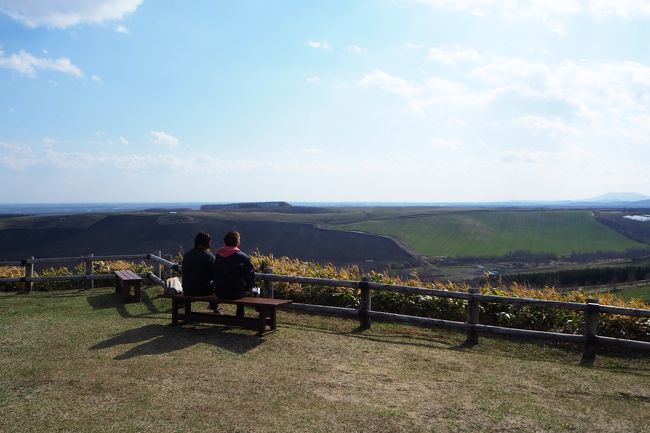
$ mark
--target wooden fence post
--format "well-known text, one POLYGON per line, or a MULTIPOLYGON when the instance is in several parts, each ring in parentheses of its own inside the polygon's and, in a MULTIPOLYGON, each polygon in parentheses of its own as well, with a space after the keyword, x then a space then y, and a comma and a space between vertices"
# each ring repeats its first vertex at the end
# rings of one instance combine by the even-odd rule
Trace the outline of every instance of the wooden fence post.
MULTIPOLYGON (((264 292, 263 296, 269 298, 274 298, 274 289, 273 282, 265 279, 263 283, 264 283, 264 292)), ((273 268, 271 267, 266 267, 263 269, 263 273, 268 274, 272 274, 273 272, 273 268)))
MULTIPOLYGON (((481 292, 478 288, 469 288, 468 292, 472 295, 468 301, 467 308, 467 324, 474 325, 479 324, 479 301, 473 296, 481 292)), ((478 344, 478 329, 468 329, 465 344, 472 346, 478 344)))
POLYGON ((585 342, 584 343, 582 357, 580 364, 584 366, 592 366, 594 362, 598 346, 597 332, 599 315, 599 300, 596 298, 587 298, 586 301, 588 308, 585 312, 584 335, 585 342))
POLYGON ((29 279, 33 278, 34 272, 34 262, 28 262, 29 259, 33 260, 35 256, 32 256, 28 259, 24 260, 25 268, 25 276, 23 292, 27 293, 31 293, 33 289, 33 282, 29 279))
POLYGON ((92 253, 85 257, 85 272, 86 278, 85 287, 90 289, 94 288, 94 280, 92 277, 94 272, 93 267, 93 258, 94 254, 92 253))
MULTIPOLYGON (((154 273, 158 278, 162 278, 162 268, 160 263, 158 262, 154 262, 154 273)), ((162 258, 162 253, 160 250, 155 253, 154 254, 162 258)))
POLYGON ((370 329, 371 325, 371 319, 369 313, 371 310, 371 290, 369 284, 369 278, 365 275, 359 283, 359 287, 361 291, 360 296, 359 316, 360 324, 361 329, 370 329))

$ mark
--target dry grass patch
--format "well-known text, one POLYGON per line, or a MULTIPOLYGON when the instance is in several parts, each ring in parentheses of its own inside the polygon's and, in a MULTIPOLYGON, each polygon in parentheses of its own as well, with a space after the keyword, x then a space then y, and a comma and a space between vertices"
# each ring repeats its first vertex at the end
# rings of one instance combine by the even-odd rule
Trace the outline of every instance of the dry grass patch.
POLYGON ((248 432, 321 432, 344 431, 373 432, 588 432, 644 432, 650 420, 650 361, 646 358, 599 357, 595 368, 580 368, 578 350, 484 338, 474 349, 461 349, 462 334, 375 322, 370 330, 359 332, 356 321, 286 312, 279 313, 279 330, 260 339, 252 331, 218 326, 169 327, 169 302, 158 298, 159 288, 148 288, 141 304, 121 305, 108 289, 28 295, 0 294, 0 404, 3 409, 0 431, 171 432, 198 431, 248 432))

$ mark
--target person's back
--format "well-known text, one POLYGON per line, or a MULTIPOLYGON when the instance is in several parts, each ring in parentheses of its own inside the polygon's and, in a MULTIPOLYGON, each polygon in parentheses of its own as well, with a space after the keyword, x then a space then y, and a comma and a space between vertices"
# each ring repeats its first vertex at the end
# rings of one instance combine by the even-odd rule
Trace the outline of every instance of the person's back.
POLYGON ((224 237, 225 246, 218 250, 214 260, 213 286, 217 297, 224 299, 236 299, 244 296, 254 285, 254 268, 249 257, 239 249, 239 233, 235 232, 228 232, 224 237))
POLYGON ((211 282, 213 273, 214 255, 208 251, 210 246, 210 237, 205 233, 199 233, 196 238, 194 248, 186 253, 183 258, 182 267, 182 272, 183 278, 182 285, 184 294, 192 296, 206 296, 214 294, 211 282))

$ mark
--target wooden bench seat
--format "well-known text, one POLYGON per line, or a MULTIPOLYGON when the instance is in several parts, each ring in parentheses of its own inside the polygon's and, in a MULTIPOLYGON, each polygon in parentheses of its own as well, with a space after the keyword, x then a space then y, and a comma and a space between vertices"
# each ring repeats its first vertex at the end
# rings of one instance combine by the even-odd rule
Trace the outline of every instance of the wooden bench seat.
POLYGON ((115 272, 115 293, 125 302, 131 301, 136 302, 140 302, 141 296, 141 286, 143 279, 137 274, 131 270, 119 270, 115 272), (131 288, 133 288, 133 295, 131 295, 131 288))
POLYGON ((230 300, 217 298, 216 296, 189 296, 180 294, 174 295, 165 294, 161 297, 172 299, 172 325, 177 325, 181 319, 184 323, 211 323, 237 326, 249 329, 253 329, 257 330, 260 336, 269 331, 275 330, 277 322, 276 318, 276 314, 278 306, 289 304, 292 300, 254 297, 246 297, 230 300), (255 307, 258 313, 258 317, 251 317, 212 313, 210 312, 196 312, 191 310, 191 304, 198 301, 201 302, 215 302, 221 304, 233 304, 239 306, 255 307), (179 310, 184 306, 182 314, 179 310))

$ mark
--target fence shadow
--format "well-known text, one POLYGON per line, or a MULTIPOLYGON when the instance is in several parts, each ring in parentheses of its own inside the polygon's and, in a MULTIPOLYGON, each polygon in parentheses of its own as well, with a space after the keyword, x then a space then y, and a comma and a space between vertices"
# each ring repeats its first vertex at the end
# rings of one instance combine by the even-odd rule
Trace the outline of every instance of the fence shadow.
POLYGON ((123 345, 140 344, 115 357, 114 360, 121 360, 148 355, 159 355, 185 349, 199 343, 208 344, 238 354, 244 354, 261 344, 264 340, 256 336, 233 332, 227 327, 210 327, 206 328, 190 327, 173 327, 168 325, 153 324, 128 330, 100 342, 90 347, 89 350, 101 350, 123 345))

